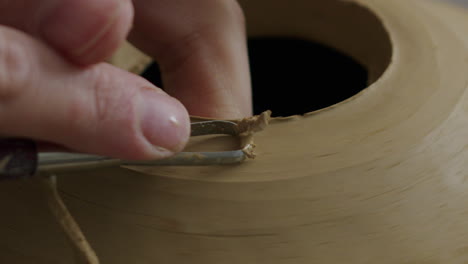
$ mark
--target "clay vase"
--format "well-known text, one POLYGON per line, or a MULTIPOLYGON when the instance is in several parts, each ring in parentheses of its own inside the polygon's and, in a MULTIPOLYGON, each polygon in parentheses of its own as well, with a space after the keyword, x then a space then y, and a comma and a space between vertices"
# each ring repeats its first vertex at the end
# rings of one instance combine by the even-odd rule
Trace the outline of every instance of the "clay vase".
MULTIPOLYGON (((301 37, 328 45, 348 54, 369 70, 369 87, 349 99, 324 109, 301 116, 272 119, 268 127, 254 135, 256 158, 235 166, 114 168, 58 175, 60 194, 104 264, 169 264, 180 263, 203 264, 305 264, 313 263, 346 264, 380 263, 385 264, 406 263, 411 264, 468 263, 468 52, 468 13, 463 9, 429 1, 394 0, 363 0, 355 2, 332 0, 242 0, 250 35, 275 35, 301 37)), ((0 183, 0 207, 3 213, 0 219, 0 263, 74 263, 73 252, 55 219, 49 211, 39 188, 29 181, 0 183)), ((213 149, 231 148, 229 139, 202 139, 194 143, 213 149)))

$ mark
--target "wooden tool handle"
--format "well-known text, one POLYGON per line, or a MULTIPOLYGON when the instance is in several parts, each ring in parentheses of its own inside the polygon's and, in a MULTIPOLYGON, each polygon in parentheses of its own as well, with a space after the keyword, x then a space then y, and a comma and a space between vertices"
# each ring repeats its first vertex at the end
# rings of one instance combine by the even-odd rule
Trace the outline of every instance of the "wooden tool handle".
POLYGON ((0 139, 0 180, 7 179, 13 179, 31 176, 35 174, 38 164, 38 156, 37 149, 36 145, 34 141, 25 139, 9 138, 0 139))

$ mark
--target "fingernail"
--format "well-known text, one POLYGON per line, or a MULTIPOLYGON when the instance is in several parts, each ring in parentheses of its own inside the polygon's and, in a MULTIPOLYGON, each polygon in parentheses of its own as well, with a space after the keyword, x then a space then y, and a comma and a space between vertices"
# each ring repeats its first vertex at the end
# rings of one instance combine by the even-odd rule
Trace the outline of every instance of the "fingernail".
POLYGON ((188 140, 190 132, 190 123, 188 114, 184 106, 177 100, 163 93, 158 93, 156 90, 149 88, 141 90, 140 97, 141 98, 139 107, 140 113, 140 125, 143 134, 153 147, 156 154, 168 154, 164 152, 178 152, 182 150, 188 140))
POLYGON ((74 57, 87 56, 87 53, 91 52, 95 45, 111 30, 113 25, 117 22, 119 17, 122 12, 125 1, 120 1, 110 0, 106 1, 86 0, 63 0, 58 2, 58 6, 50 11, 45 19, 41 22, 42 36, 51 44, 62 51, 74 57))

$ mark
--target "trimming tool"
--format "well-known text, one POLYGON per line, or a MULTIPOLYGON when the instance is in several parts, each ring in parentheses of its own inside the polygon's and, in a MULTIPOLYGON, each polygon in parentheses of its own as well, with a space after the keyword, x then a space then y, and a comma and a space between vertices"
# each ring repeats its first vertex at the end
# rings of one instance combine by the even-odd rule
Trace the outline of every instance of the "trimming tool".
MULTIPOLYGON (((144 161, 138 161, 122 160, 108 157, 93 155, 74 153, 38 153, 36 145, 32 140, 24 139, 0 139, 0 179, 11 179, 29 177, 39 172, 44 172, 50 174, 58 172, 82 170, 113 166, 128 166, 132 165, 145 166, 194 166, 235 164, 244 161, 247 157, 245 151, 242 149, 230 151, 212 152, 180 152, 171 157, 165 159, 144 161)), ((207 121, 191 123, 191 136, 212 135, 227 134, 225 135, 237 136, 241 133, 237 123, 229 121, 212 120, 214 121, 207 121)))

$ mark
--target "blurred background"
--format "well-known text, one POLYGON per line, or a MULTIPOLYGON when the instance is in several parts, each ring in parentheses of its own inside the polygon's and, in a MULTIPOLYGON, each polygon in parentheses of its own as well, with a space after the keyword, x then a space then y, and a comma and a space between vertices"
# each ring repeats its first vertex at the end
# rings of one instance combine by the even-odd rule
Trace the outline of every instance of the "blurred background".
POLYGON ((460 4, 467 6, 468 6, 468 0, 440 0, 443 1, 449 1, 460 4))

